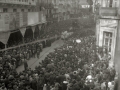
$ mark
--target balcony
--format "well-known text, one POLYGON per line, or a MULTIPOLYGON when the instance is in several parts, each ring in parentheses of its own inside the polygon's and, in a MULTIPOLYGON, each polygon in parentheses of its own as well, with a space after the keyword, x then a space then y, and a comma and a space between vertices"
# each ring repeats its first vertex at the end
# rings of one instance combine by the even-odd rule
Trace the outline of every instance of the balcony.
POLYGON ((15 5, 27 5, 25 6, 29 5, 34 6, 36 5, 36 2, 34 1, 30 1, 28 0, 28 2, 24 1, 24 2, 17 0, 0 0, 0 4, 3 5, 12 5, 10 4, 15 5))

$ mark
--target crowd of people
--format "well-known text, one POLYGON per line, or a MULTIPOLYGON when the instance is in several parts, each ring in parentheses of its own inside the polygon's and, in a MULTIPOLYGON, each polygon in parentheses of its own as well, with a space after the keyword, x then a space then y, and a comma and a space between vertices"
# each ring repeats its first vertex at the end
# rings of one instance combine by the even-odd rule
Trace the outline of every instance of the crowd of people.
POLYGON ((115 68, 113 67, 109 67, 109 60, 111 59, 108 54, 106 49, 104 49, 100 50, 96 45, 96 41, 94 35, 94 31, 90 28, 85 28, 85 29, 77 31, 76 31, 70 36, 66 39, 64 41, 64 45, 59 48, 55 48, 53 52, 49 53, 46 57, 42 62, 39 62, 39 66, 36 66, 35 70, 33 70, 29 67, 28 66, 27 61, 28 59, 37 57, 39 59, 40 52, 41 52, 43 47, 51 46, 51 43, 55 41, 55 39, 49 40, 47 40, 45 44, 45 42, 37 42, 25 45, 20 47, 15 47, 17 48, 7 50, 0 53, 0 90, 114 90, 114 86, 115 84, 114 80, 116 73, 115 68), (20 65, 22 64, 23 61, 24 67, 24 71, 17 73, 16 68, 20 65), (78 40, 79 42, 76 41, 78 40))
MULTIPOLYGON (((25 71, 26 70, 28 70, 28 66, 27 61, 33 58, 38 58, 39 60, 40 52, 41 52, 43 48, 48 47, 49 47, 52 45, 50 44, 54 42, 56 38, 51 38, 53 39, 46 40, 46 43, 45 41, 37 42, 25 45, 11 49, 9 49, 5 51, 1 51, 0 54, 0 90, 22 90, 21 88, 15 87, 17 86, 21 83, 23 83, 20 81, 24 79, 21 79, 21 75, 24 73, 21 74, 19 74, 16 72, 16 68, 21 65, 24 64, 25 71)), ((23 80, 26 82, 26 79, 23 80)), ((27 89, 22 89, 25 90, 27 89)), ((22 87, 24 87, 23 85, 22 87)), ((30 88, 29 86, 28 88, 30 88)))
MULTIPOLYGON (((34 44, 29 46, 16 49, 11 53, 10 51, 5 52, 5 53, 1 59, 0 70, 0 89, 3 90, 108 90, 109 87, 111 89, 109 90, 113 90, 114 84, 114 78, 116 73, 114 68, 109 68, 109 59, 111 58, 107 58, 107 52, 104 51, 100 52, 98 48, 95 47, 95 37, 90 34, 92 34, 91 32, 93 31, 82 31, 82 34, 80 31, 77 35, 76 33, 66 40, 64 45, 62 47, 58 48, 55 49, 54 52, 49 53, 46 58, 39 63, 39 66, 36 66, 35 70, 30 70, 32 69, 27 66, 27 61, 26 63, 27 58, 26 51, 28 50, 34 52, 34 48, 29 49, 31 48, 29 47, 40 47, 39 44, 34 44), (15 53, 19 53, 17 52, 19 51, 23 52, 25 69, 23 72, 17 73, 16 70, 16 64, 15 66, 16 60, 22 59, 20 58, 15 58, 14 52, 15 53), (106 57, 101 60, 99 59, 98 54, 99 54, 104 57, 106 57), (76 39, 80 39, 81 41, 80 43, 76 43, 76 39)), ((36 55, 32 53, 28 56, 33 57, 36 55)), ((40 51, 39 52, 43 49, 39 48, 41 49, 36 49, 40 51)))

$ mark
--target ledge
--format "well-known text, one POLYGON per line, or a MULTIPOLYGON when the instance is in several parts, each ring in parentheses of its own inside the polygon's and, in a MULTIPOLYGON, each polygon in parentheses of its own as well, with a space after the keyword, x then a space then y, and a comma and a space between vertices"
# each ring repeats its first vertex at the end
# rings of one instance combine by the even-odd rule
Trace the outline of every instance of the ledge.
POLYGON ((117 8, 107 7, 101 7, 100 10, 100 16, 117 16, 117 8))

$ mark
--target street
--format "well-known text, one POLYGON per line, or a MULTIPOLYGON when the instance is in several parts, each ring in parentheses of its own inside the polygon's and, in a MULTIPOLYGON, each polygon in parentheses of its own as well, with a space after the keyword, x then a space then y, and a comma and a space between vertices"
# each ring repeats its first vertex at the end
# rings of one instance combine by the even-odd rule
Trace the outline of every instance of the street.
MULTIPOLYGON (((64 44, 62 40, 58 40, 56 41, 53 43, 52 43, 51 47, 47 47, 43 49, 43 50, 40 54, 40 59, 35 58, 31 58, 28 62, 29 69, 30 67, 33 71, 35 67, 39 65, 39 61, 40 63, 43 59, 44 61, 44 59, 49 53, 54 51, 54 48, 57 48, 63 45, 64 44)), ((24 65, 22 65, 18 67, 17 70, 18 73, 24 70, 24 65)))

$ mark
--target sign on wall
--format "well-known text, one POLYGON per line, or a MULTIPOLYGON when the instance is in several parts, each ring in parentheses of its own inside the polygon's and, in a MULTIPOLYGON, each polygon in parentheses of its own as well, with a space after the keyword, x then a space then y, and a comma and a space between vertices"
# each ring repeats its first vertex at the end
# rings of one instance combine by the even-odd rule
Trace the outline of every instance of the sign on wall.
POLYGON ((31 25, 39 22, 39 13, 38 12, 34 12, 33 14, 33 12, 29 12, 28 15, 28 25, 31 25))

